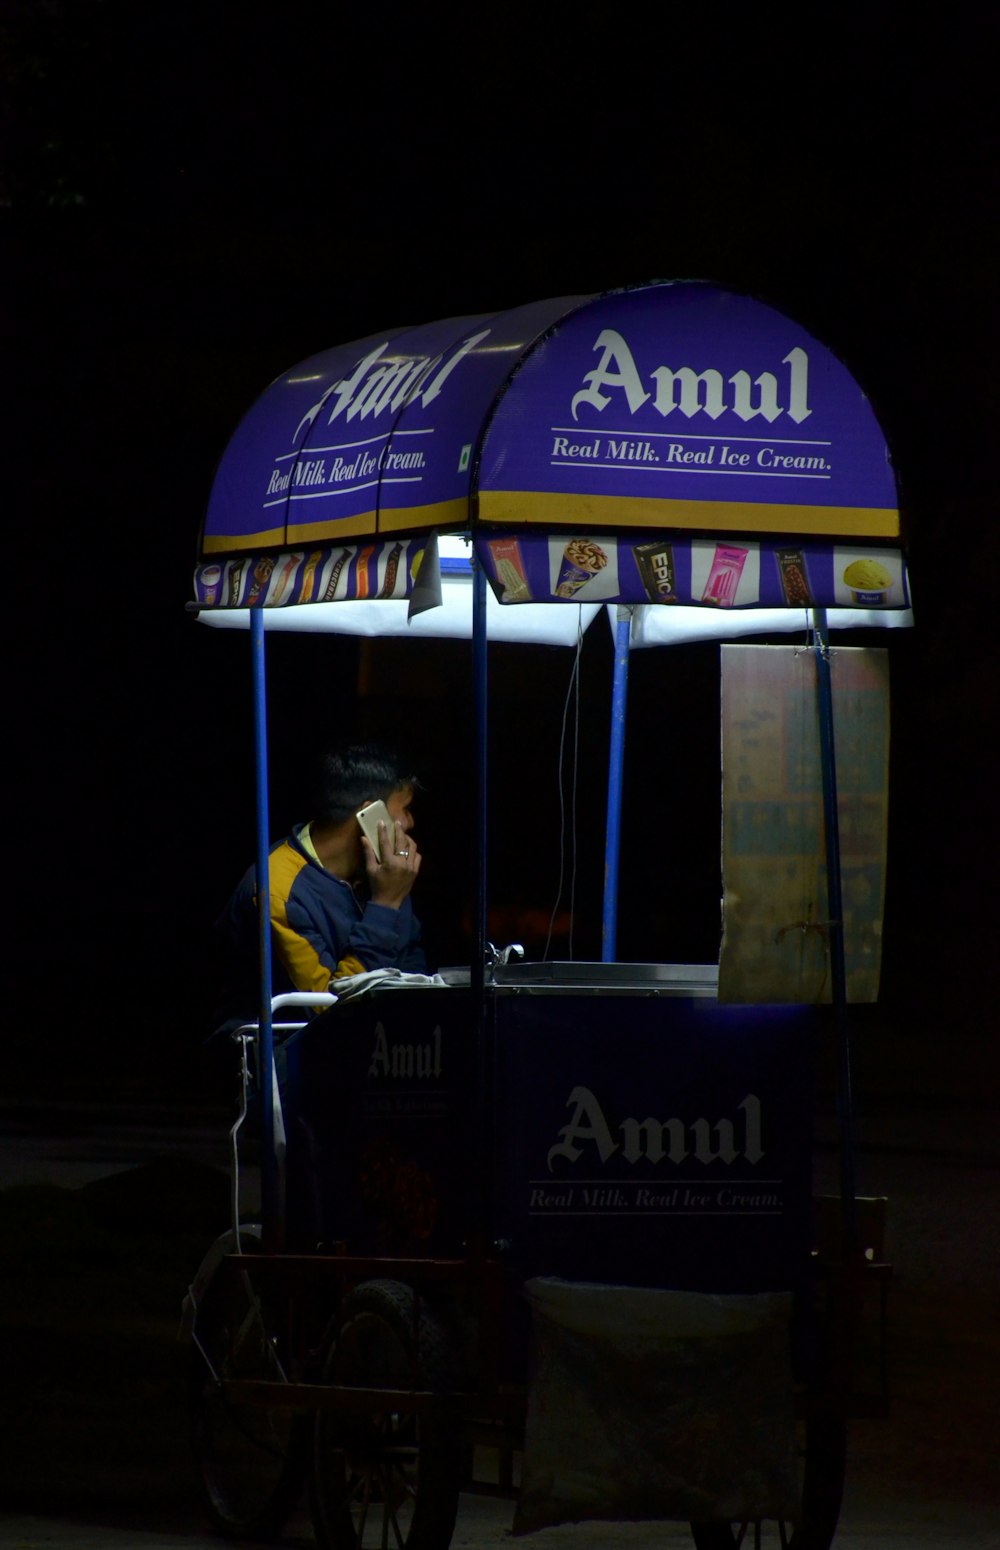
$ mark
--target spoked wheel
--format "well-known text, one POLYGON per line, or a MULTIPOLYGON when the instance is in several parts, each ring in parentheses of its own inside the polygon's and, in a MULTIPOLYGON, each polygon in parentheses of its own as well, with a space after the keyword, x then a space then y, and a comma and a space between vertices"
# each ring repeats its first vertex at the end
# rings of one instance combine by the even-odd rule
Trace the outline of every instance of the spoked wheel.
MULTIPOLYGON (((270 1540, 279 1537, 301 1494, 305 1472, 307 1433, 304 1418, 257 1404, 243 1403, 224 1393, 225 1380, 281 1380, 286 1376, 281 1347, 280 1323, 274 1311, 259 1299, 246 1276, 234 1274, 217 1263, 200 1293, 194 1322, 191 1364, 192 1435, 196 1459, 214 1524, 225 1534, 239 1538, 270 1540)), ((245 1253, 260 1249, 260 1227, 252 1226, 241 1229, 241 1249, 245 1253)), ((225 1252, 235 1251, 235 1242, 222 1241, 225 1252)))
MULTIPOLYGON (((461 1440, 456 1421, 440 1415, 399 1413, 389 1408, 380 1412, 322 1411, 315 1422, 313 1469, 310 1478, 314 1526, 321 1550, 445 1550, 454 1530, 462 1472, 461 1440)), ((361 1286, 349 1295, 325 1361, 324 1382, 363 1388, 416 1389, 446 1392, 458 1386, 459 1364, 452 1339, 439 1318, 403 1284, 377 1280, 361 1286)))
POLYGON ((846 1428, 843 1419, 825 1416, 805 1423, 801 1459, 801 1509, 794 1521, 766 1519, 757 1521, 692 1523, 691 1528, 696 1550, 734 1550, 737 1546, 750 1550, 829 1550, 835 1535, 840 1511, 845 1472, 846 1428))

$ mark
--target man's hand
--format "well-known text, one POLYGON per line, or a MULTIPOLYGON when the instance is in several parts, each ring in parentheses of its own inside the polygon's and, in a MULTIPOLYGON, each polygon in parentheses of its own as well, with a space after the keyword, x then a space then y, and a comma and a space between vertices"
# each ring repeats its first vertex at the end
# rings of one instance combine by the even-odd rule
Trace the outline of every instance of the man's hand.
POLYGON ((419 870, 422 859, 412 835, 407 834, 399 822, 393 824, 393 837, 388 836, 385 824, 380 821, 378 825, 379 843, 383 859, 381 863, 376 859, 374 850, 366 836, 362 835, 362 844, 372 901, 383 906, 398 909, 410 893, 419 870))

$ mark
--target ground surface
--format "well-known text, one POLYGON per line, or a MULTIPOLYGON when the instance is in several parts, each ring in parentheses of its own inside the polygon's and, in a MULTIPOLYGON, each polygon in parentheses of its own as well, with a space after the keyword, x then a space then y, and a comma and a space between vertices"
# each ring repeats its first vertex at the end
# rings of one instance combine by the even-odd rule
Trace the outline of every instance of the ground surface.
MULTIPOLYGON (((175 1341, 179 1304, 192 1268, 227 1213, 224 1115, 190 1107, 119 1107, 71 1102, 57 1108, 37 1101, 7 1107, 0 1149, 0 1221, 6 1251, 0 1285, 3 1384, 2 1453, 5 1489, 0 1515, 0 1545, 26 1550, 58 1545, 83 1550, 191 1550, 210 1542, 187 1451, 183 1353, 175 1341)), ((846 1495, 837 1546, 980 1549, 1000 1543, 1000 1113, 983 1083, 970 1096, 904 1081, 891 1100, 877 1092, 860 1124, 859 1190, 890 1197, 892 1416, 854 1424, 846 1495)), ((544 1532, 540 1541, 560 1548, 690 1543, 682 1525, 588 1525, 544 1532)), ((510 1527, 510 1505, 466 1499, 454 1543, 461 1550, 500 1546, 510 1527)), ((821 1115, 815 1166, 820 1187, 836 1186, 832 1118, 821 1115)), ((293 1541, 311 1542, 305 1517, 292 1526, 293 1541)))

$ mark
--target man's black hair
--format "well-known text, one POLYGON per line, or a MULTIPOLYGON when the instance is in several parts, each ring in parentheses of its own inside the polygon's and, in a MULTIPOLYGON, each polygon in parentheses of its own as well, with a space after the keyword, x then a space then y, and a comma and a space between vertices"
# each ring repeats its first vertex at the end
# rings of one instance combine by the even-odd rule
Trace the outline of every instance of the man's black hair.
POLYGON ((392 793, 406 787, 419 789, 419 781, 407 762, 394 751, 373 743, 360 743, 329 750, 321 757, 316 818, 321 823, 340 823, 353 816, 366 800, 387 800, 392 793))

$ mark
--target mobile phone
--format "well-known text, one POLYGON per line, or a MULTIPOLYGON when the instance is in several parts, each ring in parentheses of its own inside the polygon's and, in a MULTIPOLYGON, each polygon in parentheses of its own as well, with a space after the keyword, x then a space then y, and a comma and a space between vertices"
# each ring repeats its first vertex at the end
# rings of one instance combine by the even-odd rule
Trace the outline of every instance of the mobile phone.
POLYGON ((379 863, 383 861, 378 830, 379 821, 385 823, 387 842, 392 847, 395 832, 394 821, 383 800, 377 800, 360 810, 356 815, 359 824, 372 845, 379 863))

